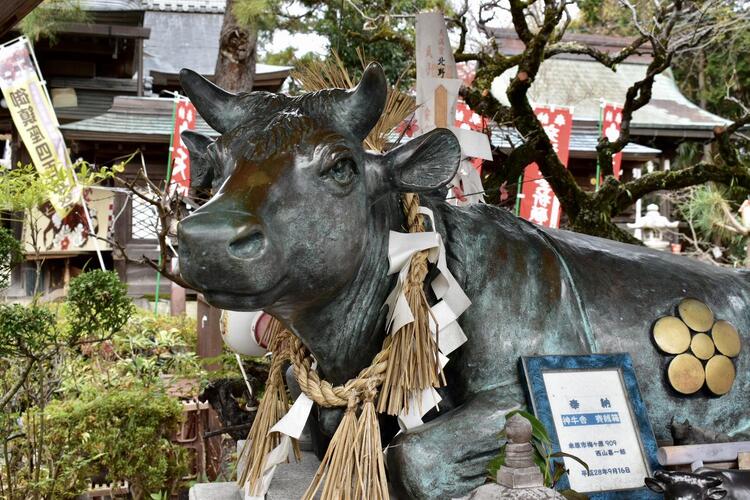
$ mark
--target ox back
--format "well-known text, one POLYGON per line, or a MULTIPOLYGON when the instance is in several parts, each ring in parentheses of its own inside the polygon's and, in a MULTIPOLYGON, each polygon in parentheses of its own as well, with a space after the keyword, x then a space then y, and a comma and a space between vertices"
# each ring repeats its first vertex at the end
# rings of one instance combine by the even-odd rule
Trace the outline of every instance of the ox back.
POLYGON ((432 201, 439 214, 437 225, 447 239, 449 265, 474 303, 460 321, 470 340, 452 358, 452 367, 470 366, 474 368, 458 390, 469 394, 504 385, 509 396, 523 402, 516 361, 521 356, 535 355, 627 352, 631 354, 646 406, 658 439, 668 439, 666 425, 674 415, 730 434, 750 429, 750 383, 747 348, 736 359, 737 378, 729 394, 717 398, 703 391, 691 396, 680 395, 669 386, 666 375, 669 358, 658 351, 651 339, 652 324, 661 316, 675 313, 676 306, 684 297, 695 297, 709 305, 718 318, 730 321, 739 331, 745 346, 750 340, 750 272, 719 267, 681 256, 566 231, 543 229, 516 217, 506 210, 485 205, 457 208, 440 201, 432 201))

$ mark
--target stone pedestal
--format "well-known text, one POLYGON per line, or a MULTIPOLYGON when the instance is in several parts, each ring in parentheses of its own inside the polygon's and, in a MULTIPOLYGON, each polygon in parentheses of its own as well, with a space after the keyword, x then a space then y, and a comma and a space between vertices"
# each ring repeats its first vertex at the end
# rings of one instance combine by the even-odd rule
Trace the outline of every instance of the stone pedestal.
POLYGON ((524 488, 544 487, 543 476, 539 468, 533 461, 534 450, 531 444, 532 430, 530 422, 519 414, 515 414, 506 422, 506 434, 508 438, 505 454, 505 463, 497 473, 497 484, 513 489, 524 488))
MULTIPOLYGON (((320 462, 312 452, 302 452, 302 462, 283 463, 278 466, 266 498, 268 500, 291 500, 301 498, 314 477, 320 462)), ((242 500, 243 496, 235 481, 225 483, 206 483, 194 485, 190 490, 190 500, 242 500)))
POLYGON ((545 500, 549 499, 558 500, 564 500, 563 496, 554 490, 544 487, 539 487, 516 489, 509 488, 501 485, 492 483, 493 484, 486 484, 472 491, 468 496, 458 500, 545 500))
POLYGON ((243 495, 235 482, 224 482, 222 483, 202 483, 196 484, 189 489, 189 500, 243 500, 243 495))

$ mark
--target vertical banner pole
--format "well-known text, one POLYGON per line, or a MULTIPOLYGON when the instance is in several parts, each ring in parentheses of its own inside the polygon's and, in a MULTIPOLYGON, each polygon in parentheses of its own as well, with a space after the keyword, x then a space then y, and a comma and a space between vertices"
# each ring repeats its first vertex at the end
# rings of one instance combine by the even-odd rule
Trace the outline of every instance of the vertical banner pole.
MULTIPOLYGON (((596 150, 596 176, 595 191, 598 191, 600 187, 601 175, 601 167, 599 159, 598 150, 596 150)), ((603 125, 603 118, 604 100, 603 97, 600 101, 599 126, 597 140, 598 140, 602 137, 603 125)))
POLYGON ((522 191, 523 181, 523 172, 519 177, 517 183, 516 203, 515 206, 515 216, 519 216, 520 213, 521 199, 523 195, 522 191))
MULTIPOLYGON (((106 271, 106 266, 105 266, 97 235, 93 223, 85 197, 83 189, 82 188, 80 195, 80 202, 83 209, 90 233, 93 237, 93 243, 100 267, 102 271, 106 271)), ((77 176, 74 169, 71 169, 77 186, 79 184, 77 176)))

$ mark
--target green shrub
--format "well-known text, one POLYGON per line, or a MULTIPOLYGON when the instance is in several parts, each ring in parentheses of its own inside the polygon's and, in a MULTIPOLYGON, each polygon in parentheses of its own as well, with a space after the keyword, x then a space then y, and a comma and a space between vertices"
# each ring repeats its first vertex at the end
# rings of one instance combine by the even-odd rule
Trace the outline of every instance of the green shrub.
POLYGON ((203 384, 207 383, 206 372, 195 351, 195 322, 192 318, 162 316, 154 317, 152 313, 136 309, 135 313, 123 327, 108 340, 80 345, 80 355, 70 357, 60 367, 61 374, 59 395, 66 398, 74 398, 84 394, 104 391, 126 389, 138 386, 158 386, 163 383, 169 384, 174 380, 187 379, 203 384))
POLYGON ((0 357, 12 357, 16 356, 38 358, 44 356, 46 350, 58 340, 55 315, 49 309, 37 305, 25 306, 18 304, 0 304, 0 357))
POLYGON ((44 411, 46 428, 45 436, 47 461, 46 476, 39 481, 38 487, 50 498, 68 498, 79 494, 88 479, 103 473, 108 481, 128 481, 134 498, 139 499, 163 490, 172 491, 187 472, 186 455, 184 449, 170 442, 169 437, 178 429, 182 416, 181 404, 161 392, 140 387, 121 391, 112 391, 78 400, 64 400, 50 403, 44 411))
POLYGON ((67 316, 69 324, 70 338, 74 341, 83 337, 108 337, 123 327, 134 312, 134 306, 131 300, 127 295, 127 287, 120 280, 116 273, 109 271, 95 270, 83 274, 71 280, 67 300, 67 316))
POLYGON ((0 289, 8 287, 10 283, 10 273, 13 268, 22 262, 23 258, 22 248, 20 243, 8 229, 0 227, 0 289))

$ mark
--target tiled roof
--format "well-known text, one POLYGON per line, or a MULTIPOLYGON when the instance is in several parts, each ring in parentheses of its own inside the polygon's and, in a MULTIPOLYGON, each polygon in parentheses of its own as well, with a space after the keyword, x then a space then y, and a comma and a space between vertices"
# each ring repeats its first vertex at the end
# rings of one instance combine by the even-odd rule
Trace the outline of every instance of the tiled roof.
MULTIPOLYGON (((642 64, 620 64, 615 72, 594 61, 562 59, 553 58, 544 61, 536 78, 532 84, 528 96, 533 103, 573 107, 574 122, 587 123, 594 129, 598 125, 601 99, 614 103, 622 103, 629 85, 645 77, 647 66, 642 64)), ((655 76, 652 100, 645 106, 634 113, 630 131, 637 134, 639 129, 660 131, 665 135, 679 135, 687 131, 698 131, 709 134, 716 126, 728 123, 728 121, 701 108, 687 99, 680 91, 670 72, 655 76)), ((496 78, 492 85, 492 94, 504 104, 508 104, 505 91, 516 70, 512 68, 496 78)))
POLYGON ((188 12, 198 12, 223 13, 226 5, 226 0, 141 0, 146 10, 153 11, 188 12))
POLYGON ((80 8, 86 11, 137 11, 144 10, 142 4, 141 0, 80 0, 80 8))
MULTIPOLYGON (((592 157, 596 152, 596 147, 598 140, 597 135, 590 133, 573 131, 570 141, 570 152, 572 157, 592 157)), ((494 124, 490 126, 492 147, 507 152, 512 148, 520 146, 523 142, 521 135, 514 129, 510 128, 500 128, 494 124)), ((660 149, 656 149, 632 142, 626 145, 623 151, 624 158, 636 160, 641 159, 649 159, 657 157, 661 153, 660 149)), ((389 135, 389 143, 395 143, 401 134, 394 130, 389 135)), ((405 135, 401 138, 401 143, 407 142, 410 138, 405 135)))
MULTIPOLYGON (((174 100, 155 97, 124 97, 120 96, 115 98, 112 108, 108 111, 98 116, 67 124, 61 126, 64 135, 80 138, 96 138, 100 140, 122 140, 123 136, 132 136, 134 141, 141 141, 163 143, 169 142, 173 124, 173 112, 174 100)), ((219 135, 204 122, 199 116, 196 122, 196 131, 207 135, 216 136, 219 135)))
MULTIPOLYGON (((62 123, 90 118, 105 113, 112 107, 115 96, 120 95, 135 95, 137 91, 137 81, 132 79, 103 78, 53 77, 47 81, 53 95, 54 89, 63 88, 74 88, 77 99, 77 107, 55 107, 55 111, 58 118, 62 123)), ((144 86, 146 91, 150 93, 151 85, 149 77, 144 86)))
POLYGON ((89 90, 76 89, 77 106, 73 107, 55 107, 55 112, 59 120, 63 122, 86 119, 105 113, 111 107, 114 97, 113 93, 89 90))
POLYGON ((189 67, 201 74, 210 75, 214 73, 219 47, 219 37, 223 15, 204 13, 187 14, 172 12, 146 12, 144 18, 144 26, 151 28, 151 37, 144 41, 144 73, 149 75, 152 70, 164 73, 177 74, 182 67, 189 67))
MULTIPOLYGON (((562 42, 578 42, 601 51, 614 55, 634 41, 637 37, 624 37, 576 33, 566 29, 562 42)), ((514 28, 488 28, 488 32, 494 35, 498 50, 505 55, 515 55, 524 51, 525 45, 518 37, 514 28)), ((629 56, 625 61, 629 63, 649 63, 652 59, 650 52, 650 42, 642 46, 643 50, 637 51, 629 56)), ((581 59, 593 60, 590 56, 574 54, 558 54, 554 58, 581 59)))
MULTIPOLYGON (((219 50, 219 41, 223 15, 212 13, 159 12, 146 12, 144 18, 144 26, 151 29, 150 38, 144 41, 145 69, 144 73, 148 75, 152 72, 176 75, 185 66, 203 75, 210 76, 214 73, 219 50)), ((285 66, 276 66, 259 63, 256 66, 256 77, 260 80, 266 78, 286 78, 292 68, 285 66)))
POLYGON ((223 13, 226 5, 226 0, 80 0, 81 9, 88 11, 153 11, 186 12, 223 13))
MULTIPOLYGON (((522 137, 515 129, 509 128, 500 128, 496 126, 491 128, 491 142, 493 147, 506 151, 519 146, 523 143, 522 137)), ((571 135, 569 148, 571 153, 577 156, 586 156, 595 154, 598 141, 598 136, 594 134, 577 132, 574 131, 571 135)), ((632 142, 629 142, 622 151, 625 158, 642 158, 646 159, 658 156, 661 152, 660 150, 632 142)))

